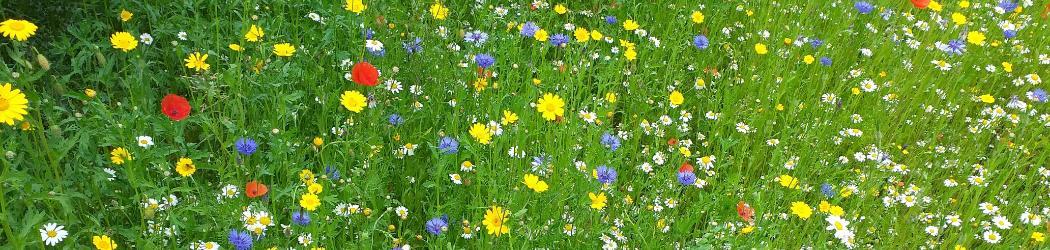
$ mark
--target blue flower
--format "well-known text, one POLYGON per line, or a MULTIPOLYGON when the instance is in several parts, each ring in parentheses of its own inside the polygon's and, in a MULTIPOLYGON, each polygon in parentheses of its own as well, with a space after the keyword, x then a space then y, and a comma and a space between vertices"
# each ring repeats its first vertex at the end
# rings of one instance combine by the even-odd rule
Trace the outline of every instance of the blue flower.
POLYGON ((391 125, 396 126, 398 126, 404 123, 404 120, 400 115, 396 114, 392 114, 388 117, 388 121, 391 125))
POLYGON ((448 215, 444 215, 441 217, 431 219, 425 223, 425 227, 426 231, 436 236, 437 236, 448 230, 448 215))
POLYGON ((856 9, 860 14, 867 14, 871 13, 874 9, 875 7, 871 4, 865 1, 857 1, 854 6, 856 9))
POLYGON ((309 224, 310 222, 310 216, 308 212, 304 212, 298 211, 292 213, 292 221, 297 224, 300 225, 304 226, 309 224))
POLYGON ((1005 39, 1010 39, 1017 36, 1017 31, 1015 30, 1005 30, 1003 31, 1005 39))
POLYGON ((955 55, 962 54, 965 52, 966 46, 966 42, 961 39, 957 39, 953 40, 950 40, 947 45, 945 52, 949 54, 950 55, 955 55))
POLYGON ((484 69, 486 69, 491 66, 495 63, 495 59, 490 55, 489 54, 481 53, 482 54, 477 54, 474 59, 475 63, 480 67, 484 69))
POLYGON ((341 177, 340 171, 331 166, 326 166, 324 172, 328 175, 330 179, 334 181, 339 181, 341 177))
POLYGON ((618 22, 616 17, 614 16, 606 16, 604 19, 607 24, 616 24, 618 22))
POLYGON ((403 43, 403 46, 406 51, 407 54, 413 54, 421 52, 422 50, 421 44, 422 40, 421 38, 416 37, 410 42, 403 43))
POLYGON ((484 32, 475 30, 465 34, 464 39, 465 42, 474 44, 476 46, 480 46, 485 43, 488 39, 488 34, 484 32))
POLYGON ((1040 102, 1045 103, 1048 101, 1048 95, 1047 91, 1041 88, 1037 88, 1032 91, 1028 93, 1029 98, 1036 101, 1040 102))
POLYGON ((530 21, 523 24, 520 34, 523 36, 529 37, 533 37, 535 34, 539 29, 539 27, 534 23, 530 21))
POLYGON ((257 143, 253 139, 247 138, 239 138, 235 143, 235 147, 238 152, 244 155, 249 156, 255 152, 257 148, 257 143))
POLYGON ((818 48, 824 44, 824 43, 822 40, 815 38, 810 41, 810 43, 811 47, 815 49, 818 48))
POLYGON ((370 40, 374 37, 375 31, 370 28, 363 30, 363 35, 364 35, 366 40, 370 40))
POLYGON ((252 246, 252 239, 248 232, 239 232, 235 230, 231 230, 228 236, 228 239, 233 246, 238 250, 249 250, 252 246))
POLYGON ((1003 0, 999 2, 998 7, 1002 9, 1006 12, 1011 12, 1015 10, 1018 6, 1018 4, 1013 1, 1009 0, 1003 0))
POLYGON ((453 154, 458 152, 458 148, 459 144, 458 141, 453 138, 447 136, 440 139, 438 146, 439 151, 440 151, 445 154, 453 154))
POLYGON ((695 184, 695 183, 697 179, 696 175, 692 172, 691 171, 688 171, 684 172, 680 172, 677 174, 677 178, 680 184, 687 186, 695 184))
POLYGON ((834 197, 836 194, 831 185, 827 183, 823 183, 822 185, 821 183, 820 189, 822 193, 823 194, 828 197, 834 197))
POLYGON ((599 182, 605 184, 609 184, 613 182, 617 179, 617 173, 614 168, 610 168, 602 165, 597 168, 597 178, 599 182))
POLYGON ((570 39, 567 35, 559 33, 552 36, 549 39, 551 45, 556 47, 560 47, 568 43, 570 39))
POLYGON ((693 37, 693 42, 692 42, 695 47, 699 49, 707 49, 709 46, 709 40, 706 36, 701 34, 702 35, 697 35, 693 37))
POLYGON ((829 66, 832 65, 832 59, 831 59, 827 57, 821 57, 820 59, 820 63, 825 66, 829 66))
POLYGON ((613 151, 616 151, 621 145, 620 139, 617 137, 609 133, 604 133, 601 138, 601 144, 609 148, 613 151))

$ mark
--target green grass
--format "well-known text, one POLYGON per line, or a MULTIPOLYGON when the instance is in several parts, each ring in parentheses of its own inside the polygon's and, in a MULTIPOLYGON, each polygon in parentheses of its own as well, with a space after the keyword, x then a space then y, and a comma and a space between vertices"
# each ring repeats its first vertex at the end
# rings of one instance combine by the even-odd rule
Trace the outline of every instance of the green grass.
POLYGON ((91 248, 93 235, 108 235, 123 249, 184 249, 199 241, 220 243, 224 249, 235 249, 226 238, 231 229, 246 230, 240 216, 247 207, 270 213, 275 223, 253 242, 256 249, 324 247, 328 249, 390 248, 406 244, 416 248, 598 248, 606 235, 623 248, 844 248, 817 205, 824 201, 843 209, 858 248, 1044 248, 1031 234, 1048 232, 1045 224, 1022 223, 1022 212, 1046 218, 1048 126, 1047 104, 1025 96, 1047 84, 1023 81, 1032 74, 1048 78, 1049 34, 1043 6, 1025 6, 1020 14, 996 14, 997 1, 973 1, 968 9, 946 1, 941 11, 915 9, 908 2, 873 0, 874 13, 859 15, 852 1, 709 2, 701 6, 690 1, 568 1, 568 14, 555 14, 552 1, 534 11, 520 1, 445 1, 450 15, 442 21, 429 14, 431 1, 369 1, 361 15, 343 9, 344 1, 195 0, 191 1, 110 1, 43 4, 17 1, 1 10, 5 19, 26 19, 41 27, 26 43, 0 38, 0 79, 25 93, 30 103, 25 127, 0 125, 1 172, 0 177, 0 249, 46 248, 38 233, 47 222, 63 225, 70 234, 57 248, 91 248), (609 41, 570 42, 563 49, 520 35, 515 25, 528 21, 573 38, 565 23, 601 32, 609 41), (380 68, 380 81, 397 80, 403 87, 398 93, 345 80, 343 62, 364 60, 380 68), (291 217, 307 189, 299 173, 310 169, 324 189, 308 226, 293 224, 291 217), (520 116, 488 145, 477 142, 468 132, 473 123, 500 122, 505 110, 520 116), (193 109, 188 119, 173 122, 160 112, 160 99, 170 93, 187 97, 193 109), (109 36, 120 31, 151 34, 155 40, 126 53, 112 47, 109 36), (564 118, 546 122, 533 105, 547 92, 565 99, 564 118), (509 234, 489 235, 481 222, 491 206, 509 209, 509 234), (979 30, 988 37, 984 46, 967 42, 964 54, 951 56, 934 46, 979 30), (484 91, 473 88, 479 76, 472 55, 487 53, 497 59, 484 91), (340 105, 340 93, 358 90, 375 101, 358 114, 340 105), (696 166, 703 188, 680 185, 675 174, 684 161, 696 166), (748 233, 735 208, 741 200, 755 209, 754 230, 748 233), (448 214, 448 231, 436 237, 425 230, 425 221, 448 214), (192 52, 208 54, 209 71, 196 71, 183 65, 192 52), (267 198, 246 198, 245 183, 255 179, 269 186, 267 198), (602 164, 618 171, 616 182, 604 186, 591 175, 602 164), (241 156, 233 145, 239 138, 253 138, 260 145, 255 155, 241 156), (536 194, 522 183, 524 174, 538 174, 551 188, 536 194), (385 45, 385 54, 377 57, 365 48, 365 28, 385 45), (191 158, 198 170, 189 177, 178 176, 174 165, 182 157, 191 158), (142 205, 149 199, 162 200, 172 194, 179 200, 176 206, 159 210, 142 205), (445 135, 460 142, 457 154, 441 154, 437 144, 445 135), (277 57, 270 51, 276 43, 291 43, 298 49, 292 57, 277 57), (801 201, 815 209, 806 221, 791 213, 791 203, 801 201), (342 202, 372 211, 343 217, 332 211, 342 202), (109 160, 112 149, 127 148, 134 158, 119 166, 109 160), (464 41, 465 32, 486 31, 489 40, 479 47, 464 41), (243 36, 253 24, 266 30, 261 42, 246 42, 243 36), (592 210, 588 193, 606 193, 609 206, 592 210), (599 143, 606 132, 620 137, 621 145, 615 152, 599 143), (620 39, 636 44, 638 59, 626 61, 620 39), (1000 22, 1021 24, 1016 37, 1005 40, 1000 22), (410 55, 401 46, 417 36, 424 51, 410 55), (783 174, 799 178, 800 189, 784 188, 778 180, 783 174), (624 30, 622 21, 637 20, 647 37, 624 30), (675 89, 685 94, 684 104, 672 108, 667 97, 675 89), (710 48, 698 49, 691 43, 698 33, 710 38, 710 48), (228 183, 238 187, 238 197, 217 198, 228 183), (805 55, 831 58, 831 65, 802 62, 805 55), (717 158, 708 174, 697 161, 706 155, 717 158), (873 91, 853 93, 868 78, 879 86, 873 91), (137 145, 137 136, 151 136, 155 144, 147 149, 137 145), (1013 223, 1008 230, 993 225, 996 214, 1013 223), (545 157, 548 171, 536 171, 533 157, 545 157), (600 122, 587 123, 578 112, 593 111, 600 122), (1002 235, 993 245, 982 238, 990 230, 1002 235), (396 153, 407 144, 417 145, 413 156, 396 153), (1027 105, 1023 110, 1008 106, 1013 95, 1027 105), (690 22, 693 10, 707 16, 702 24, 690 22), (987 202, 1000 208, 986 215, 978 205, 987 202), (947 226, 947 215, 959 215, 961 226, 947 226), (966 15, 968 24, 952 24, 955 12, 966 15), (476 164, 474 173, 459 170, 464 160, 476 164), (898 199, 906 194, 919 200, 911 207, 898 199), (952 70, 939 70, 933 60, 950 62, 952 70), (326 167, 341 172, 338 182, 326 175, 326 167), (769 54, 756 54, 755 43, 768 45, 769 54), (387 123, 393 113, 404 118, 400 126, 387 123), (120 21, 121 9, 135 13, 130 21, 120 21), (860 129, 862 136, 842 136, 844 129, 860 129), (854 153, 883 155, 859 162, 854 153), (399 205, 409 210, 405 220, 394 214, 399 205), (314 237, 310 245, 296 242, 305 233, 314 237), (452 184, 449 174, 461 174, 463 185, 452 184), (325 18, 323 25, 305 16, 311 12, 325 18), (563 232, 566 223, 576 227, 574 236, 563 232), (835 102, 822 102, 825 93, 838 96, 835 102), (738 122, 750 126, 750 133, 738 132, 738 122), (495 8, 507 8, 509 15, 498 17, 495 8), (824 42, 817 48, 807 43, 816 37, 824 42), (245 47, 242 53, 227 48, 234 43, 245 47), (828 185, 835 194, 823 195, 821 185, 828 185), (465 220, 473 236, 462 237, 465 220), (938 228, 937 236, 926 233, 928 225, 938 228), (512 148, 523 152, 522 158, 509 155, 512 148), (614 16, 618 23, 606 24, 605 16, 614 16), (718 119, 705 118, 707 112, 720 113, 718 119), (988 114, 1000 107, 1006 116, 988 114), (982 186, 967 180, 982 176, 982 186), (995 103, 979 101, 987 93, 995 103), (49 62, 46 70, 37 56, 49 62))

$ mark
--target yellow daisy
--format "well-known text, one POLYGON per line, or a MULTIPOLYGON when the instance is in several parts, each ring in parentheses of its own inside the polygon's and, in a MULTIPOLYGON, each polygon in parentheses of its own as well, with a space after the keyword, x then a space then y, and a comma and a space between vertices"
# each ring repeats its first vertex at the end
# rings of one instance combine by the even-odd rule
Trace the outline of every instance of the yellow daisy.
POLYGON ((0 123, 5 123, 13 126, 16 121, 21 121, 27 113, 28 100, 26 98, 25 94, 18 89, 15 89, 10 83, 6 83, 0 86, 0 123))

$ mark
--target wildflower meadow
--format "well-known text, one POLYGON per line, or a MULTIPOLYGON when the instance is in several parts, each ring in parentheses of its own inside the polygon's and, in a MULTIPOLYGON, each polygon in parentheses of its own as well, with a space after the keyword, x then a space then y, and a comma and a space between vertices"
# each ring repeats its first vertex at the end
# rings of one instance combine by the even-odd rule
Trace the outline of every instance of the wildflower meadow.
POLYGON ((0 9, 0 249, 18 249, 612 249, 1045 249, 1050 222, 1050 107, 1044 77, 1050 77, 1050 2, 1030 0, 751 0, 734 1, 532 0, 415 1, 379 0, 7 0, 0 9))

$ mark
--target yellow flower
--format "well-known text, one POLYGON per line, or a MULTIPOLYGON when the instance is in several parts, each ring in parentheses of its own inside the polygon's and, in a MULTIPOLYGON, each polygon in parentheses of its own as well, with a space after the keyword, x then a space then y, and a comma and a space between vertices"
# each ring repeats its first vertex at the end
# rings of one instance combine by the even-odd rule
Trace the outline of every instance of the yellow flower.
POLYGON ((196 168, 191 159, 183 157, 179 159, 176 165, 176 170, 181 176, 186 177, 187 177, 195 173, 196 169, 196 168))
POLYGON ((549 186, 544 180, 540 180, 538 176, 530 174, 526 174, 524 177, 523 183, 530 189, 534 190, 537 193, 541 193, 548 190, 549 186))
POLYGON ((564 100, 558 96, 551 93, 546 93, 538 102, 536 106, 537 111, 542 113, 542 117, 547 120, 551 121, 555 120, 558 116, 563 116, 564 112, 564 100))
POLYGON ((938 12, 942 11, 943 7, 939 2, 935 1, 931 1, 927 7, 936 12, 938 12))
POLYGON ((602 33, 599 31, 595 29, 590 31, 590 35, 592 40, 599 40, 603 38, 604 37, 602 33))
POLYGON ((127 32, 117 32, 112 34, 110 38, 111 43, 113 48, 120 49, 124 52, 127 52, 137 47, 138 41, 134 36, 127 32))
POLYGON ((185 59, 186 64, 185 65, 187 68, 196 70, 197 71, 208 70, 211 66, 205 62, 208 57, 208 54, 203 54, 196 52, 190 54, 188 58, 185 59))
POLYGON ((309 185, 307 189, 309 193, 314 194, 319 194, 323 192, 323 186, 317 183, 313 183, 309 185))
POLYGON ((292 56, 296 50, 295 47, 288 43, 282 43, 278 44, 275 44, 273 49, 273 53, 278 56, 287 57, 292 56))
POLYGON ((671 107, 676 107, 680 105, 684 102, 684 98, 683 94, 676 90, 672 92, 671 92, 669 96, 669 100, 671 105, 671 107))
POLYGON ((1045 237, 1044 233, 1038 232, 1032 232, 1031 237, 1032 240, 1038 242, 1043 242, 1045 241, 1045 237))
POLYGON ((431 4, 429 11, 434 18, 440 20, 445 20, 449 13, 449 9, 443 5, 439 2, 435 2, 432 6, 431 4))
POLYGON ((84 90, 86 96, 90 98, 94 98, 96 95, 97 94, 95 90, 88 88, 84 90))
POLYGON ((844 211, 842 207, 835 205, 830 207, 828 213, 835 216, 842 216, 844 215, 844 211))
POLYGON ((14 40, 21 41, 25 41, 30 37, 34 35, 38 27, 34 24, 28 21, 24 20, 20 20, 8 19, 0 23, 0 32, 3 36, 14 40))
POLYGON ((790 209, 791 209, 792 214, 796 215, 800 218, 804 220, 807 220, 812 214, 812 208, 804 202, 798 201, 797 202, 793 202, 790 209))
POLYGON ((238 44, 231 44, 228 46, 231 50, 235 51, 240 52, 244 50, 243 47, 238 44))
POLYGON ((312 141, 312 144, 317 147, 318 147, 322 146, 324 142, 323 138, 319 137, 314 137, 312 141))
POLYGON ((1005 72, 1009 73, 1013 71, 1012 64, 1008 62, 1002 62, 1002 65, 1005 72))
POLYGON ((368 7, 364 4, 362 0, 346 0, 345 9, 346 10, 359 14, 367 8, 368 7))
POLYGON ((607 200, 607 196, 603 193, 596 194, 590 191, 588 195, 591 202, 591 203, 590 207, 594 209, 600 210, 604 208, 606 205, 607 200))
POLYGON ((112 250, 117 249, 118 245, 107 235, 97 235, 92 238, 93 244, 97 250, 112 250))
POLYGON ((699 24, 704 22, 705 18, 704 14, 699 11, 693 11, 691 15, 691 19, 693 23, 699 24))
POLYGON ((963 25, 967 23, 967 19, 965 15, 964 15, 960 13, 956 12, 952 14, 951 18, 953 22, 957 25, 963 25))
POLYGON ((320 203, 318 196, 312 193, 307 193, 302 195, 300 200, 299 201, 299 205, 303 208, 308 211, 312 211, 316 210, 320 203))
POLYGON ((799 184, 799 180, 796 178, 786 174, 784 175, 779 176, 779 183, 784 187, 792 189, 798 189, 799 184))
POLYGON ((489 144, 491 141, 491 137, 492 135, 485 125, 478 123, 474 123, 469 130, 469 134, 474 138, 481 144, 489 144))
POLYGON ((590 32, 586 29, 581 27, 577 27, 574 31, 573 35, 576 41, 582 43, 589 41, 591 37, 590 36, 590 32))
POLYGON ((509 227, 505 224, 509 216, 509 211, 497 206, 494 206, 486 211, 482 224, 486 226, 487 234, 499 236, 503 234, 509 233, 509 227))
POLYGON ((250 42, 256 42, 260 40, 264 37, 265 34, 263 30, 259 27, 253 24, 250 28, 248 32, 244 35, 245 40, 249 41, 250 42))
POLYGON ((616 103, 618 98, 616 93, 614 92, 607 92, 605 96, 605 100, 610 103, 616 103))
POLYGON ((977 45, 984 45, 986 39, 985 35, 981 32, 977 31, 970 31, 967 35, 967 41, 970 43, 977 45))
POLYGON ((624 53, 625 58, 629 61, 632 61, 637 59, 637 53, 635 49, 633 48, 628 48, 624 53))
POLYGON ((555 13, 559 14, 563 14, 567 13, 568 10, 567 7, 562 4, 557 4, 553 9, 555 13))
POLYGON ((742 234, 747 234, 753 232, 756 226, 750 225, 749 226, 742 228, 740 232, 742 234))
POLYGON ((346 91, 341 95, 340 100, 341 104, 347 109, 355 113, 359 113, 366 107, 367 103, 367 99, 364 95, 359 92, 355 90, 356 91, 346 91))
POLYGON ((980 101, 986 103, 991 104, 995 102, 995 98, 991 95, 990 94, 987 94, 979 96, 980 101))
POLYGON ((968 8, 970 5, 970 3, 971 2, 963 0, 965 1, 961 1, 958 3, 959 7, 964 8, 968 8))
POLYGON ((765 44, 761 43, 756 43, 754 46, 754 50, 755 50, 757 54, 762 55, 767 54, 768 52, 767 46, 765 44))
POLYGON ((501 120, 501 124, 503 125, 507 125, 515 123, 519 118, 517 114, 509 110, 505 110, 503 113, 503 116, 501 120))
POLYGON ((114 148, 111 152, 111 162, 115 164, 116 165, 121 165, 125 163, 125 161, 129 161, 132 160, 132 157, 129 151, 128 151, 122 147, 114 148))
POLYGON ((638 23, 633 20, 629 19, 627 20, 625 20, 623 24, 623 28, 628 31, 632 31, 637 29, 641 26, 638 23))
POLYGON ((126 10, 122 10, 120 14, 120 17, 121 21, 126 22, 132 19, 133 15, 134 14, 126 10))
POLYGON ((818 210, 825 213, 829 211, 832 205, 828 202, 828 201, 824 200, 820 202, 818 206, 818 210))
POLYGON ((9 83, 0 84, 0 123, 5 123, 12 126, 14 125, 16 121, 21 121, 27 113, 28 101, 25 95, 21 90, 13 88, 13 86, 9 83))
POLYGON ((542 42, 547 41, 548 37, 548 32, 544 29, 540 29, 536 31, 534 35, 535 40, 542 42))
POLYGON ((812 64, 815 60, 814 56, 810 55, 806 55, 803 59, 803 62, 808 65, 808 64, 812 64))

